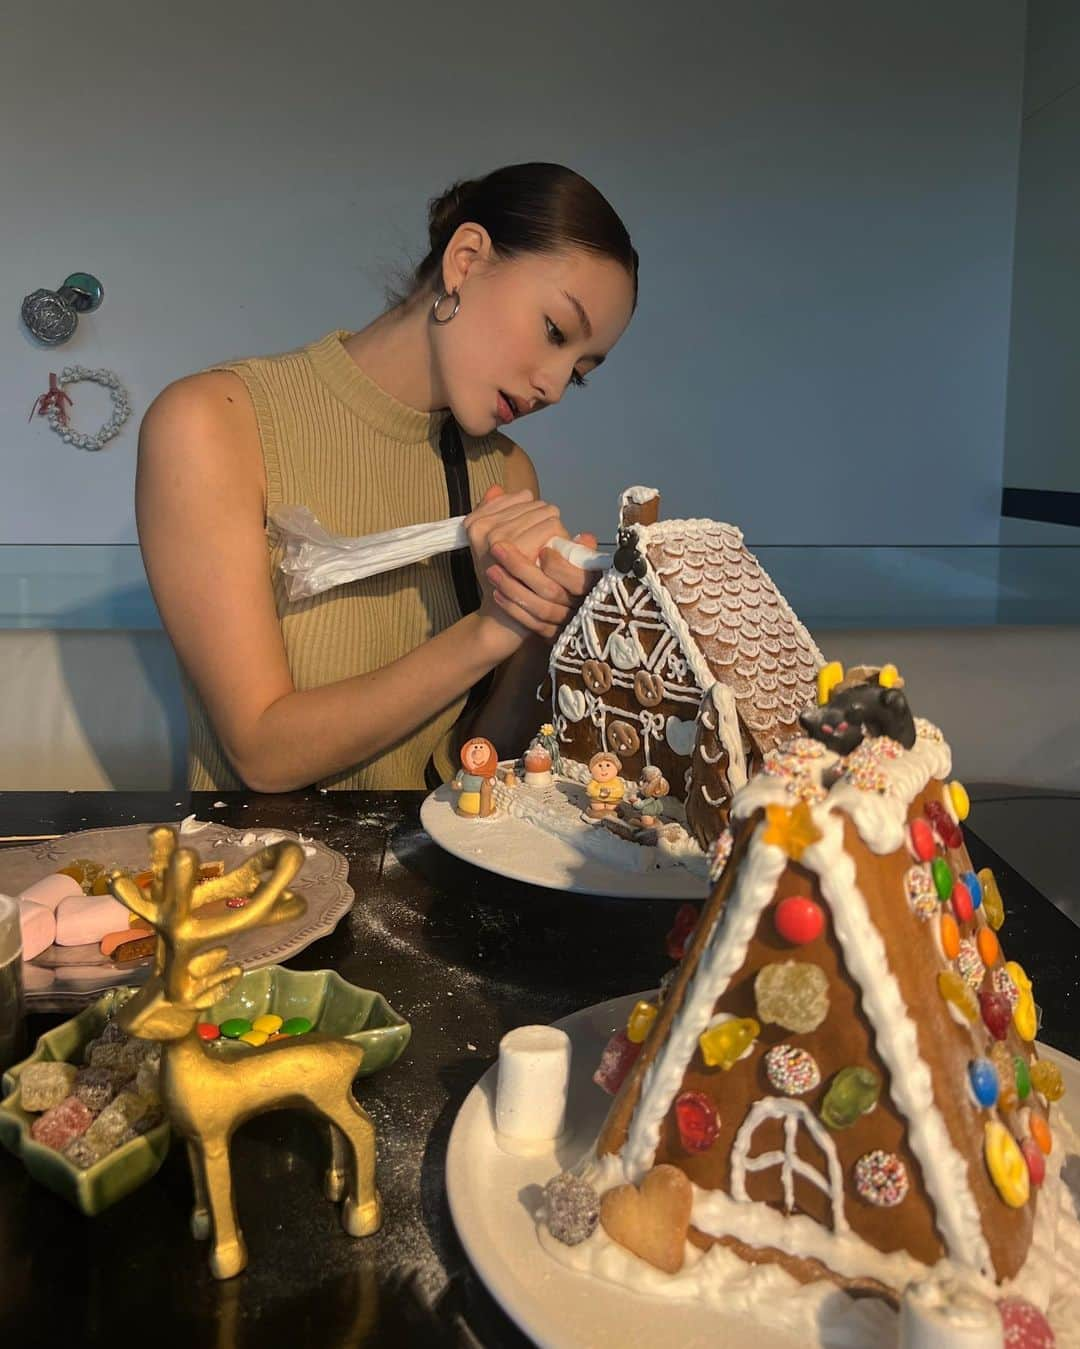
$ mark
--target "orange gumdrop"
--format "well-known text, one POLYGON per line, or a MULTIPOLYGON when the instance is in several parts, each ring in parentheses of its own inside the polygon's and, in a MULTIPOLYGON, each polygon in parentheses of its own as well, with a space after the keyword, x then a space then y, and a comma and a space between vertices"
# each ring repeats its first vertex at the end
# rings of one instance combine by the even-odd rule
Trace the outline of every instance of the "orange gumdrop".
POLYGON ((940 935, 942 948, 946 957, 951 960, 956 958, 960 949, 960 938, 958 925, 951 914, 943 912, 940 917, 940 935))
POLYGON ((981 927, 977 934, 977 946, 979 954, 984 964, 988 967, 993 966, 997 960, 1000 952, 999 942, 993 930, 989 927, 981 927))

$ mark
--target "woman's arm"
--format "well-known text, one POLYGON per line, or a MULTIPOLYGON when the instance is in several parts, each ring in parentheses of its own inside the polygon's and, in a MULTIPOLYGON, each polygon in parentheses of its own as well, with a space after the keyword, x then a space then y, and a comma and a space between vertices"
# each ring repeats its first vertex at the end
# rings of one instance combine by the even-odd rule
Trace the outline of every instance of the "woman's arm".
MULTIPOLYGON (((180 659, 202 697, 229 761, 247 786, 267 792, 291 790, 368 760, 407 736, 521 646, 523 630, 499 611, 481 574, 482 607, 384 668, 309 690, 295 691, 288 666, 267 565, 264 470, 254 410, 241 379, 228 371, 196 375, 168 387, 149 408, 141 428, 136 489, 136 513, 145 566, 160 615, 180 659)), ((537 546, 559 527, 557 509, 512 493, 473 513, 469 539, 479 564, 491 561, 490 548, 502 539, 537 546)))

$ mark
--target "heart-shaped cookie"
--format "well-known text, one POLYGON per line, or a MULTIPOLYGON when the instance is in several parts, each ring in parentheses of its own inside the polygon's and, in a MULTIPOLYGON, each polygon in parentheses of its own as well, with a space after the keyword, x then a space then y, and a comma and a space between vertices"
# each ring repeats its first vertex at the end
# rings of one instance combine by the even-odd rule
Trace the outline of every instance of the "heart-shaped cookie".
POLYGON ((686 757, 692 753, 696 736, 697 724, 695 720, 682 720, 672 715, 667 718, 665 735, 668 744, 675 754, 686 757))
POLYGON ((604 1193, 600 1207, 600 1222, 611 1239, 658 1269, 671 1274, 677 1273, 683 1265, 692 1204, 692 1186, 687 1176, 676 1167, 662 1163, 646 1175, 639 1189, 630 1183, 604 1193))

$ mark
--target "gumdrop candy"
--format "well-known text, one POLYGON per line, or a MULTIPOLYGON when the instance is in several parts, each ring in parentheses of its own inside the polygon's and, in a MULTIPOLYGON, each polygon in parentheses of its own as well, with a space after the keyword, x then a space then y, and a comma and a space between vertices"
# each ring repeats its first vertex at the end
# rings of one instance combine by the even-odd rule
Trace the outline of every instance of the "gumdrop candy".
POLYGON ((23 1070, 19 1079, 20 1101, 23 1109, 30 1113, 38 1113, 46 1111, 57 1105, 72 1093, 72 1087, 78 1072, 74 1065, 56 1061, 41 1061, 28 1064, 23 1070))
POLYGON ((586 1240, 595 1230, 599 1221, 599 1198, 593 1187, 587 1182, 569 1172, 564 1172, 548 1182, 543 1191, 544 1218, 553 1237, 566 1245, 575 1246, 586 1240))
POLYGON ((32 1139, 61 1152, 71 1142, 86 1131, 93 1119, 93 1114, 84 1103, 73 1096, 69 1096, 35 1120, 30 1129, 32 1139))
POLYGON ((956 849, 962 846, 963 840, 962 830, 940 801, 931 800, 926 802, 925 813, 932 827, 946 848, 956 849))
POLYGON ((725 1071, 729 1070, 745 1053, 760 1033, 761 1028, 758 1022, 752 1018, 731 1018, 710 1026, 697 1038, 705 1064, 709 1067, 719 1067, 725 1071))
POLYGON ((967 819, 970 812, 970 797, 964 785, 958 780, 949 781, 948 790, 950 800, 958 820, 962 822, 967 819))
POLYGON ((1031 1303, 1017 1297, 1007 1297, 997 1303, 1001 1317, 1004 1336, 1004 1349, 1054 1349, 1055 1343, 1054 1333, 1045 1315, 1031 1303))
POLYGON ((939 991, 943 999, 969 1023, 974 1021, 979 1011, 979 1003, 972 989, 958 974, 950 970, 939 972, 937 979, 939 991))
POLYGON ((626 1031, 627 1039, 636 1044, 643 1043, 658 1013, 658 1009, 655 1004, 644 1001, 639 1001, 634 1005, 627 1022, 626 1031))
POLYGON ((989 967, 994 965, 1000 952, 1000 946, 994 931, 989 927, 980 927, 977 933, 976 941, 979 954, 984 964, 989 967))
POLYGON ((940 914, 939 923, 939 933, 942 951, 946 958, 953 961, 958 956, 960 949, 960 938, 959 929, 955 919, 950 913, 945 912, 940 914))
POLYGON ((1030 1094, 1031 1090, 1030 1076, 1026 1060, 1021 1056, 1014 1056, 1014 1063, 1016 1090, 1019 1101, 1025 1101, 1030 1094))
POLYGON ((977 877, 981 886, 983 907, 990 926, 996 930, 1000 929, 1004 923, 1005 913, 1002 898, 993 873, 988 867, 978 871, 977 877))
POLYGON ((1049 1102, 1055 1102, 1061 1099, 1065 1091, 1062 1075, 1059 1066, 1043 1058, 1031 1064, 1029 1070, 1031 1086, 1049 1102))
POLYGON ((769 1049, 764 1057, 764 1065, 767 1078, 773 1089, 787 1096, 798 1096, 817 1087, 821 1079, 817 1063, 809 1052, 799 1047, 788 1044, 780 1044, 769 1049))
POLYGON ((64 1148, 63 1153, 65 1157, 80 1169, 86 1169, 100 1161, 111 1149, 103 1144, 90 1141, 86 1136, 82 1135, 74 1139, 64 1148))
POLYGON ((685 952, 686 945, 697 924, 699 915, 698 909, 692 904, 684 903, 676 912, 673 925, 666 937, 666 950, 669 957, 675 960, 681 960, 685 952))
POLYGON ((957 920, 966 923, 970 922, 974 915, 974 907, 969 889, 962 879, 954 881, 951 897, 952 908, 957 920))
POLYGON ((934 858, 936 851, 936 843, 931 825, 925 819, 917 818, 911 821, 909 828, 911 847, 916 858, 921 861, 927 862, 934 858))
POLYGON ((964 938, 959 943, 959 947, 956 957, 957 971, 973 989, 979 989, 984 979, 985 969, 975 942, 970 938, 964 938))
POLYGON ((860 1066, 850 1066, 842 1069, 835 1076, 822 1102, 820 1112, 823 1122, 830 1128, 835 1130, 849 1127, 861 1116, 875 1106, 880 1092, 881 1080, 877 1072, 871 1068, 860 1066))
POLYGON ((1030 1198, 1030 1181, 1027 1164, 1017 1142, 1003 1124, 996 1120, 989 1120, 984 1127, 984 1156, 988 1170, 1002 1200, 1011 1207, 1018 1208, 1023 1206, 1030 1198))
POLYGON ((614 1096, 618 1091, 641 1050, 641 1046, 629 1040, 624 1031, 620 1030, 614 1033, 608 1042, 602 1054, 599 1065, 593 1075, 593 1081, 606 1092, 614 1096))
POLYGON ((969 1080, 973 1094, 979 1105, 985 1108, 993 1107, 997 1102, 999 1091, 998 1075, 993 1063, 987 1058, 977 1058, 969 1064, 969 1080))
POLYGON ((786 897, 776 907, 774 921, 778 933, 784 940, 797 945, 807 944, 817 939, 824 930, 825 919, 822 907, 809 897, 799 895, 786 897))
POLYGON ((981 908, 983 901, 982 887, 977 875, 972 871, 962 872, 961 878, 970 894, 973 905, 976 909, 981 908))
POLYGON ((954 878, 948 863, 944 858, 935 857, 930 865, 934 882, 939 898, 943 903, 948 902, 951 896, 954 878))
POLYGON ((997 1072, 999 1087, 999 1108, 1005 1112, 1014 1109, 1018 1103, 1014 1057, 1003 1042, 996 1042, 990 1047, 989 1056, 997 1072))
POLYGON ((1020 1144, 1020 1149, 1026 1163, 1031 1185, 1036 1188, 1040 1186, 1045 1178, 1045 1160, 1044 1155, 1034 1138, 1025 1138, 1020 1144))
POLYGON ((767 964, 758 971, 754 986, 757 1013, 760 1021, 777 1024, 795 1033, 810 1033, 823 1023, 829 1011, 828 981, 824 971, 817 965, 807 962, 788 961, 767 964))
POLYGON ((95 1113, 99 1113, 110 1103, 117 1093, 117 1079, 110 1070, 91 1066, 79 1070, 74 1080, 73 1094, 81 1100, 95 1113))
POLYGON ((980 1009, 984 1023, 991 1034, 997 1041, 1003 1041, 1006 1037, 1012 1018, 1012 1009, 1006 995, 990 990, 983 990, 978 995, 980 1009))
POLYGON ((685 1150, 696 1153, 708 1150, 715 1141, 719 1133, 720 1121, 714 1104, 708 1096, 701 1092, 685 1091, 675 1099, 675 1114, 681 1142, 685 1150))

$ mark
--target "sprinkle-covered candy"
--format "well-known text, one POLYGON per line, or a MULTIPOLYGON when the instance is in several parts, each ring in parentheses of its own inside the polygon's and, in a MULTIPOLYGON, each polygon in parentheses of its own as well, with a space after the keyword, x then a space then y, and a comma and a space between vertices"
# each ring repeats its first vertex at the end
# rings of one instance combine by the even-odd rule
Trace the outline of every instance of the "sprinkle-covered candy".
POLYGON ((1015 1208, 1022 1207, 1030 1198, 1030 1181, 1027 1164, 1017 1142, 1003 1124, 996 1120, 988 1120, 984 1127, 984 1157, 992 1180, 1002 1200, 1009 1206, 1015 1208))
POLYGON ((969 1080, 974 1097, 981 1107, 990 1108, 996 1104, 999 1092, 998 1074, 992 1062, 985 1058, 976 1058, 969 1065, 969 1080))
POLYGON ((875 1107, 882 1083, 879 1074, 871 1068, 862 1066, 849 1066, 840 1070, 833 1079, 822 1103, 820 1112, 823 1122, 830 1128, 836 1130, 849 1127, 863 1114, 875 1107))
POLYGON ((902 1160, 895 1154, 878 1149, 865 1154, 854 1164, 854 1181, 857 1194, 866 1202, 877 1207, 894 1207, 901 1203, 908 1192, 909 1184, 906 1169, 902 1160))
POLYGON ((939 992, 948 1005, 963 1019, 963 1023, 973 1022, 979 1014, 979 1003, 973 991, 960 975, 951 970, 940 971, 937 977, 939 992))
POLYGON ((1029 1074, 1032 1087, 1049 1102, 1056 1102, 1064 1096, 1065 1087, 1059 1066, 1042 1058, 1030 1065, 1029 1074))
POLYGON ((1016 1084, 1015 1067, 1012 1054, 1003 1042, 998 1041, 990 1046, 989 1055, 997 1073, 999 1086, 999 1108, 1006 1112, 1015 1109, 1018 1103, 1016 1084))
POLYGON ((586 1240, 595 1230, 599 1221, 599 1196, 589 1183, 569 1172, 564 1172, 547 1183, 543 1193, 543 1204, 548 1228, 554 1238, 566 1245, 575 1246, 586 1240))
POLYGON ((996 930, 1000 929, 1004 923, 1005 913, 1002 898, 993 873, 988 867, 978 871, 978 879, 982 892, 982 903, 989 925, 996 930))
POLYGON ((710 1026, 698 1036, 698 1040, 704 1062, 709 1067, 719 1067, 726 1072, 745 1054, 760 1033, 761 1027, 754 1018, 737 1018, 733 1017, 710 1026))
POLYGON ((904 877, 905 894, 909 904, 917 916, 922 919, 929 919, 938 912, 939 903, 929 867, 923 862, 909 868, 904 877))
POLYGON ((639 1044, 643 1043, 658 1013, 658 1009, 655 1004, 645 1001, 639 1001, 634 1006, 628 1018, 626 1029, 626 1036, 632 1043, 639 1044))
POLYGON ((774 916, 775 925, 778 933, 783 939, 793 944, 802 945, 810 943, 817 939, 824 930, 825 920, 822 908, 811 898, 799 895, 786 897, 777 905, 774 916))
POLYGON ((981 958, 975 941, 971 937, 960 939, 956 959, 957 969, 962 978, 974 989, 978 989, 982 984, 985 973, 985 967, 981 958))
POLYGON ((819 1068, 813 1056, 807 1050, 788 1044, 780 1044, 769 1049, 764 1058, 766 1076, 773 1089, 787 1096, 798 1096, 817 1087, 821 1080, 819 1068))
POLYGON ((1017 1297, 1007 1297, 998 1302, 998 1309, 1001 1316, 1004 1338, 1004 1349, 1055 1349, 1055 1336, 1045 1315, 1031 1303, 1017 1297))
POLYGON ((676 1098, 675 1107, 676 1120, 682 1145, 688 1152, 699 1153, 708 1150, 714 1143, 719 1133, 720 1121, 714 1104, 708 1096, 701 1092, 685 1091, 676 1098))
POLYGON ((1019 999, 1019 992, 1005 966, 997 966, 991 972, 991 981, 993 990, 1005 995, 1009 1001, 1011 1010, 1015 1007, 1019 999))

